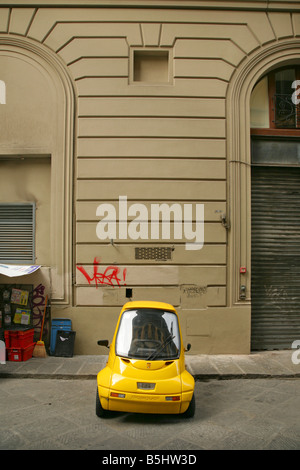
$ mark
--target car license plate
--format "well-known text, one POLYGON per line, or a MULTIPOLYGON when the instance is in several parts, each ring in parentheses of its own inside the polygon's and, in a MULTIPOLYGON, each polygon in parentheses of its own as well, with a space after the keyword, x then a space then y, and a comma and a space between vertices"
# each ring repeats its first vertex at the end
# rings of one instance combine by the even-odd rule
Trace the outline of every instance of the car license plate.
POLYGON ((149 390, 154 390, 155 386, 155 383, 150 383, 139 382, 137 383, 137 387, 138 389, 149 390))

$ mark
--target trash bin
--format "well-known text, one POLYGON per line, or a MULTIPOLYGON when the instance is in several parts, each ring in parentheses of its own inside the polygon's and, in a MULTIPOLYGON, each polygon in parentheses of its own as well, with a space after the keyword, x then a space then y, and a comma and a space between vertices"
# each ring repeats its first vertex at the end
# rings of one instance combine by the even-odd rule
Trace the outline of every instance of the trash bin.
POLYGON ((76 333, 77 332, 73 331, 57 330, 56 337, 56 342, 54 356, 59 357, 73 357, 74 345, 76 333))
POLYGON ((67 318, 57 318, 52 320, 51 324, 51 328, 50 349, 50 355, 54 355, 55 351, 56 343, 56 339, 57 331, 62 330, 67 331, 71 331, 72 327, 71 320, 67 318))

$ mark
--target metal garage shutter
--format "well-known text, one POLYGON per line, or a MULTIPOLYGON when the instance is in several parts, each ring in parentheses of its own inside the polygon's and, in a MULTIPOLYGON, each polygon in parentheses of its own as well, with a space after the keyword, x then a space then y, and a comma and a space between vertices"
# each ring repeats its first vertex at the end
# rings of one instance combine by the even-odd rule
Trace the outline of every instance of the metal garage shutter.
POLYGON ((34 244, 35 226, 34 222, 35 218, 35 203, 25 203, 23 204, 0 204, 0 262, 5 263, 17 263, 21 264, 34 263, 34 244))
POLYGON ((300 169, 289 167, 252 167, 252 286, 251 290, 252 300, 252 350, 291 348, 292 342, 296 339, 300 339, 300 192, 300 169))

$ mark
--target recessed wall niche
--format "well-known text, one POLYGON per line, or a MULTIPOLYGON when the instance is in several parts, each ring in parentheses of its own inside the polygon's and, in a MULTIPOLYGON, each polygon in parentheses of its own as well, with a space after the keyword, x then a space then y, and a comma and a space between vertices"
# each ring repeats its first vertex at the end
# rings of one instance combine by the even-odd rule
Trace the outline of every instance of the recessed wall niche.
POLYGON ((152 83, 150 84, 159 83, 170 83, 171 79, 170 64, 170 50, 134 50, 132 56, 133 67, 132 68, 132 76, 133 82, 138 83, 152 83))

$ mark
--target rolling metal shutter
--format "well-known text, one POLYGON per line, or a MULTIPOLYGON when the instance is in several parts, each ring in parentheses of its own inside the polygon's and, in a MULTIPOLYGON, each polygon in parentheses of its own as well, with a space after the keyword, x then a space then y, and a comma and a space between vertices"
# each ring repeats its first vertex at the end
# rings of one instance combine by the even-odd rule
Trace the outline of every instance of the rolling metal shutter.
POLYGON ((251 281, 252 313, 252 350, 275 349, 291 348, 292 342, 296 339, 300 339, 300 192, 300 168, 286 167, 262 167, 252 167, 252 277, 251 281))
POLYGON ((19 204, 0 204, 0 262, 5 263, 17 263, 21 264, 34 263, 35 259, 34 253, 35 237, 35 203, 21 203, 19 204))

